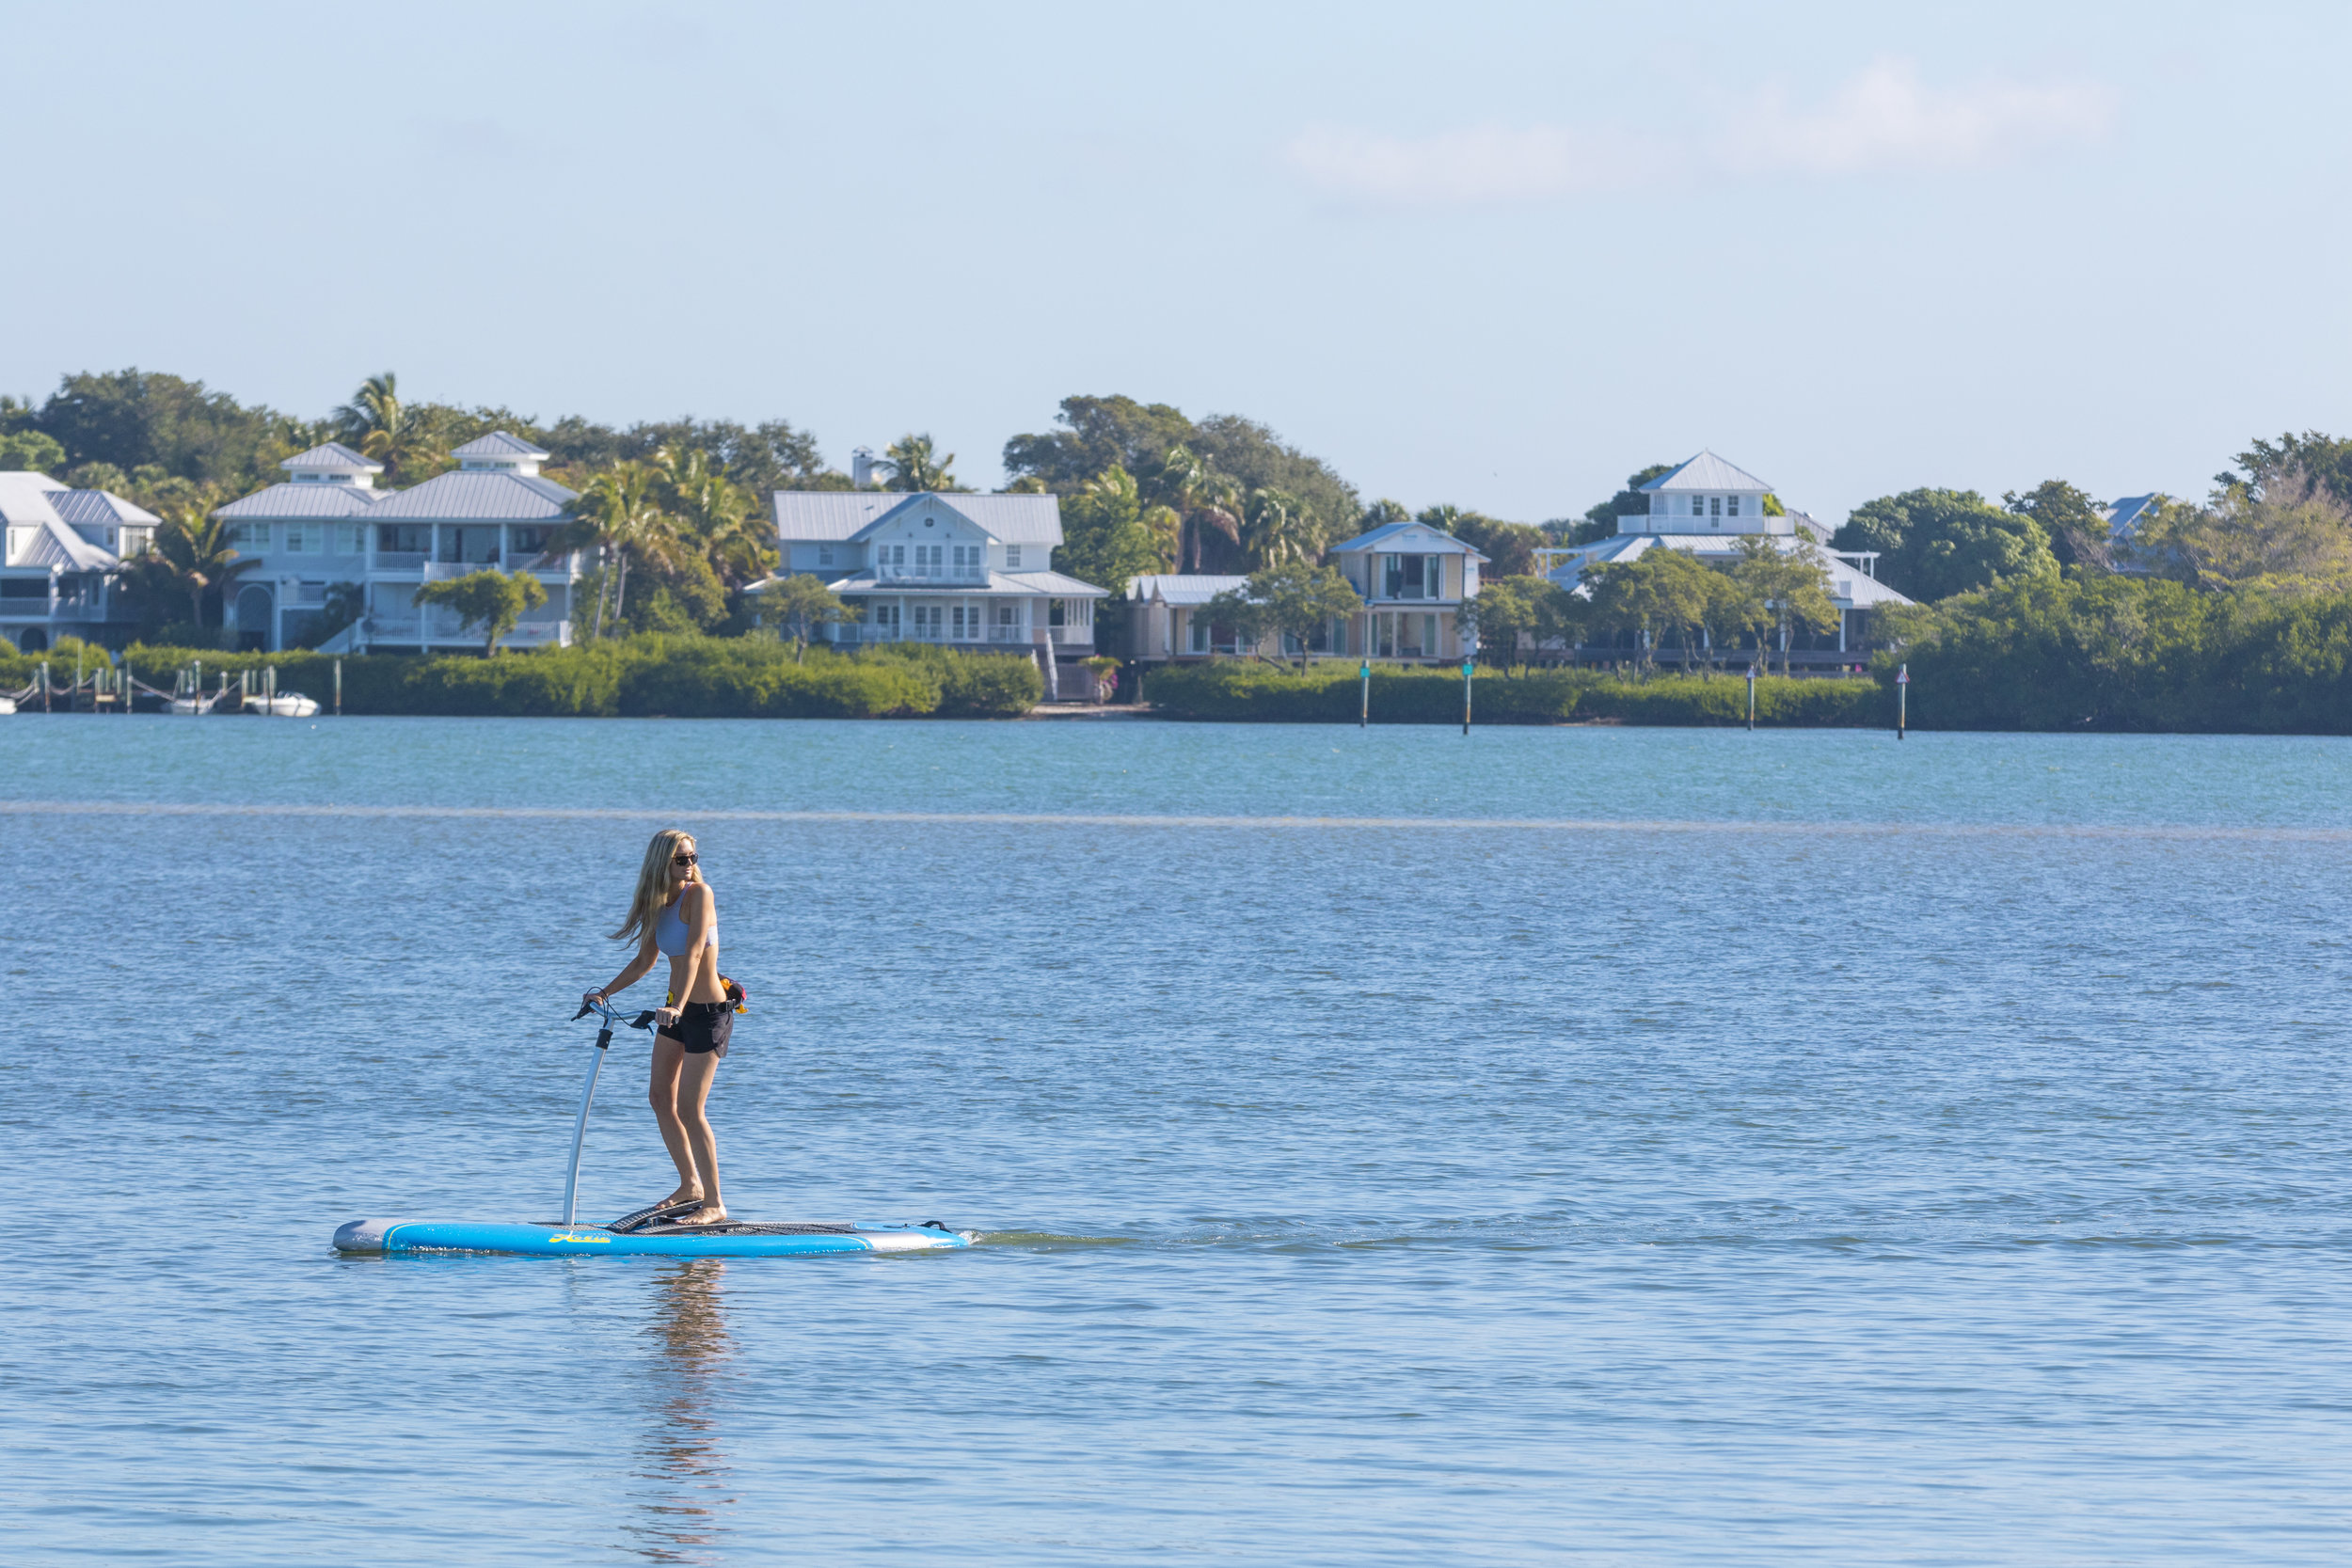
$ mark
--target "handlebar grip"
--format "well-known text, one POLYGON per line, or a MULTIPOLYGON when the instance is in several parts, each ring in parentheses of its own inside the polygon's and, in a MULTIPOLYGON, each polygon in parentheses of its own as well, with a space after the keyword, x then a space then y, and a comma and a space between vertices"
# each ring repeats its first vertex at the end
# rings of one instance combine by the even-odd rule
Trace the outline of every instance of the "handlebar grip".
POLYGON ((638 1015, 630 1023, 630 1027, 638 1029, 644 1029, 650 1026, 656 1015, 655 1010, 646 1010, 638 1015))
POLYGON ((571 1022, 576 1022, 582 1018, 589 1016, 596 1009, 592 1003, 584 1002, 580 1009, 573 1017, 571 1022))

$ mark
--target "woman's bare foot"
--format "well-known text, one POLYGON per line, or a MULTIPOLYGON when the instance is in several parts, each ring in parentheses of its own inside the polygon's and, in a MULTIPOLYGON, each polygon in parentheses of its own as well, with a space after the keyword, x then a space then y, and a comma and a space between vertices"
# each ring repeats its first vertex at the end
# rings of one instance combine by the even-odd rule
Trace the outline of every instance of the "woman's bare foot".
POLYGON ((660 1208, 667 1209, 702 1202, 703 1195, 699 1186, 690 1187, 681 1186, 662 1201, 660 1208))
POLYGON ((706 1227, 726 1223, 728 1217, 723 1203, 706 1203, 703 1207, 690 1213, 680 1216, 671 1223, 680 1227, 706 1227))

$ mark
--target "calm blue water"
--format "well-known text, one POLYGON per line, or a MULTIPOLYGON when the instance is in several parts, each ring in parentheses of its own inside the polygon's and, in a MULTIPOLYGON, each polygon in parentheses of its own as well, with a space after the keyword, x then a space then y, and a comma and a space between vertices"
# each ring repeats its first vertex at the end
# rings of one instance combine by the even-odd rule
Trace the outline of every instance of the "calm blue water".
MULTIPOLYGON (((2337 740, 1566 730, 1478 732, 1152 725, 18 719, 0 721, 0 799, 61 804, 0 814, 0 879, 15 916, 0 1065, 0 1480, 9 1563, 1142 1562, 1316 1563, 2322 1563, 2352 1553, 2352 1209, 2343 1016, 2352 929, 2352 743, 2337 740), (619 966, 612 927, 648 829, 674 814, 699 831, 732 972, 755 991, 712 1100, 733 1207, 757 1218, 944 1219, 989 1241, 953 1257, 715 1262, 334 1257, 333 1226, 361 1213, 542 1218, 556 1205, 589 1028, 564 1022, 580 991, 619 966)), ((670 1181, 630 1055, 616 1050, 591 1130, 583 1207, 617 1214, 670 1181)))

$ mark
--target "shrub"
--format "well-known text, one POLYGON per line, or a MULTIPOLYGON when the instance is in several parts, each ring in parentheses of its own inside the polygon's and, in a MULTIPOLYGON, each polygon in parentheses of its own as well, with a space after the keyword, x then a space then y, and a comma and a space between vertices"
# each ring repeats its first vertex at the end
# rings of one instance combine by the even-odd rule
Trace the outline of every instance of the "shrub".
MULTIPOLYGON (((1743 678, 1667 676, 1636 683, 1596 671, 1539 670, 1515 680, 1482 669, 1473 689, 1473 722, 1501 724, 1613 721, 1648 724, 1730 725, 1746 721, 1746 688, 1743 678)), ((1216 660, 1158 669, 1146 678, 1145 695, 1157 710, 1177 718, 1307 722, 1356 722, 1363 696, 1357 670, 1333 662, 1299 674, 1251 661, 1216 660)), ((1779 725, 1858 726, 1892 723, 1891 704, 1876 683, 1865 680, 1763 678, 1757 682, 1758 722, 1779 725)), ((1384 667, 1373 671, 1369 706, 1372 721, 1385 723, 1460 723, 1463 682, 1454 671, 1384 667)))

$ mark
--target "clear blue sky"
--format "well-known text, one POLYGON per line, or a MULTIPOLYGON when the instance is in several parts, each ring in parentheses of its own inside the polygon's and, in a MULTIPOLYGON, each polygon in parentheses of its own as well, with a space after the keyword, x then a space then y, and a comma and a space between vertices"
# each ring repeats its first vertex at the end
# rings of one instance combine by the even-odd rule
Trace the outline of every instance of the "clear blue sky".
POLYGON ((1109 391, 1261 419, 1375 495, 1532 519, 1582 511, 1639 465, 1712 447, 1829 520, 1867 497, 1924 483, 2002 490, 2061 475, 2106 498, 2154 487, 2195 495, 2254 433, 2352 429, 2349 6, 61 6, 4 3, 15 219, 0 260, 0 389, 45 396, 62 372, 138 364, 316 416, 386 367, 411 395, 624 421, 680 414, 790 420, 817 434, 829 459, 928 429, 970 483, 995 483, 1005 437, 1047 426, 1061 396, 1109 391))

